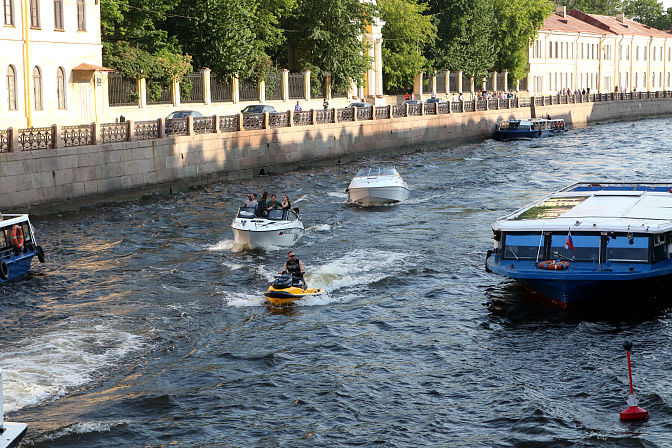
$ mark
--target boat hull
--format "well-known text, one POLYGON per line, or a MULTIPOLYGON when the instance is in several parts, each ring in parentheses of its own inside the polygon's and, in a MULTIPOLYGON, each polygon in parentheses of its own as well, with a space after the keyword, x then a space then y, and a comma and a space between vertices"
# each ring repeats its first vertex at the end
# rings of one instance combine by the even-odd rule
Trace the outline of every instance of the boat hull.
POLYGON ((241 246, 246 249, 253 249, 270 246, 285 247, 291 247, 305 234, 305 230, 299 227, 264 231, 258 230, 242 229, 233 227, 234 239, 235 244, 241 246))
POLYGON ((17 257, 13 256, 9 258, 2 259, 7 265, 8 271, 8 275, 6 279, 0 279, 0 283, 12 280, 27 273, 30 270, 33 257, 37 254, 33 250, 17 257))
POLYGON ((508 130, 496 130, 493 139, 500 141, 507 141, 525 139, 529 139, 551 137, 566 132, 566 130, 557 130, 547 129, 545 130, 530 131, 508 130))
POLYGON ((672 260, 660 262, 655 265, 623 266, 617 266, 606 264, 599 268, 589 263, 570 263, 567 270, 548 271, 539 268, 531 261, 506 260, 501 263, 496 255, 486 260, 486 265, 489 270, 513 279, 526 288, 562 306, 570 306, 585 302, 626 298, 633 294, 640 297, 642 290, 653 293, 672 284, 672 260))
POLYGON ((317 296, 326 294, 326 291, 322 289, 312 289, 308 288, 304 290, 298 287, 292 287, 280 289, 276 289, 271 285, 265 293, 265 297, 273 304, 279 306, 286 305, 308 296, 317 296))
POLYGON ((22 439, 25 435, 27 431, 27 424, 23 423, 4 422, 3 426, 5 431, 0 435, 0 448, 13 448, 18 446, 22 439))
POLYGON ((408 198, 409 194, 408 188, 401 186, 385 186, 381 187, 373 187, 349 188, 349 197, 351 202, 361 205, 369 206, 372 205, 379 205, 393 203, 398 203, 404 201, 408 198))

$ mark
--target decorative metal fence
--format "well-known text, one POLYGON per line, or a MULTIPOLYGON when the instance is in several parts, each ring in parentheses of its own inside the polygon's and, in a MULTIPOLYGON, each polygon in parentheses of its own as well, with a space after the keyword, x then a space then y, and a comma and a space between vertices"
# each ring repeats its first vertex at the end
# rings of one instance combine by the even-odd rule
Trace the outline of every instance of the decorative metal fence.
POLYGON ((7 130, 0 130, 0 152, 8 152, 10 148, 10 140, 11 136, 9 131, 7 130))
POLYGON ((459 84, 459 73, 450 73, 449 76, 449 91, 452 92, 458 92, 459 84))
POLYGON ((422 76, 422 84, 421 89, 422 89, 421 93, 430 93, 432 90, 431 82, 431 78, 430 76, 426 74, 422 76))
POLYGON ((241 101, 259 101, 258 86, 257 81, 248 80, 242 79, 244 80, 240 80, 239 87, 240 91, 239 93, 241 101))
POLYGON ((288 74, 289 99, 304 99, 304 78, 303 74, 288 74))
MULTIPOLYGON (((378 120, 424 115, 438 115, 502 109, 510 109, 535 106, 566 105, 577 103, 628 100, 658 100, 664 98, 672 98, 672 91, 613 93, 576 95, 555 95, 519 98, 459 101, 452 101, 447 103, 413 104, 358 108, 355 118, 355 108, 331 109, 320 109, 293 113, 294 120, 290 123, 291 112, 264 114, 238 114, 227 116, 214 116, 193 118, 191 129, 187 118, 164 120, 164 136, 180 136, 194 134, 215 133, 219 121, 219 132, 238 132, 244 130, 288 127, 294 125, 305 126, 326 123, 378 120)), ((160 137, 162 119, 154 120, 98 124, 100 137, 95 135, 96 124, 75 125, 62 127, 54 126, 50 127, 0 130, 0 153, 18 150, 36 150, 119 142, 128 142, 132 134, 136 140, 148 140, 160 137)))
MULTIPOLYGON (((498 73, 496 74, 497 86, 497 91, 501 91, 505 90, 505 82, 507 79, 507 73, 498 73)), ((510 86, 506 85, 506 90, 510 89, 510 86)))
POLYGON ((266 100, 282 100, 282 79, 281 75, 277 74, 270 74, 266 77, 265 84, 265 88, 266 100))
POLYGON ((93 145, 93 126, 89 124, 90 125, 83 125, 63 126, 61 129, 61 139, 62 145, 67 147, 74 146, 78 146, 93 145))
POLYGON ((468 92, 470 91, 471 83, 471 77, 470 77, 463 73, 462 76, 462 91, 464 92, 468 92))
POLYGON ((214 102, 229 102, 233 100, 232 91, 232 83, 230 79, 224 81, 220 80, 216 74, 211 73, 210 77, 211 95, 211 100, 214 102))
POLYGON ((118 73, 110 73, 108 76, 108 88, 109 102, 110 106, 115 106, 138 105, 139 94, 136 79, 125 77, 118 73))
POLYGON ((446 79, 445 72, 442 72, 437 75, 436 80, 436 85, 437 93, 445 93, 446 91, 446 79))
POLYGON ((146 79, 147 98, 147 104, 172 104, 172 92, 170 87, 166 87, 162 85, 159 81, 147 80, 146 79))
POLYGON ((493 77, 490 75, 488 75, 485 79, 485 90, 491 92, 494 90, 494 86, 493 77))
POLYGON ((181 100, 185 103, 204 103, 204 92, 203 77, 202 73, 193 73, 183 77, 181 84, 180 82, 181 94, 181 100))

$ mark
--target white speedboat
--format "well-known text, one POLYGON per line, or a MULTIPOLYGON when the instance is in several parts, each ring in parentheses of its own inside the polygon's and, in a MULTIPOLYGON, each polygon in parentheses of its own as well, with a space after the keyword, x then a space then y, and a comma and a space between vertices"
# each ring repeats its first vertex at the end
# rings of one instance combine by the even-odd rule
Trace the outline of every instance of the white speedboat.
POLYGON ((255 208, 241 207, 232 223, 235 244, 246 249, 253 249, 268 246, 290 247, 304 235, 305 229, 297 208, 291 209, 276 209, 268 211, 268 216, 255 216, 255 208))
POLYGON ((378 167, 374 168, 367 168, 361 169, 351 181, 347 190, 348 196, 347 202, 366 206, 401 202, 407 199, 409 194, 409 189, 407 185, 394 167, 378 167))

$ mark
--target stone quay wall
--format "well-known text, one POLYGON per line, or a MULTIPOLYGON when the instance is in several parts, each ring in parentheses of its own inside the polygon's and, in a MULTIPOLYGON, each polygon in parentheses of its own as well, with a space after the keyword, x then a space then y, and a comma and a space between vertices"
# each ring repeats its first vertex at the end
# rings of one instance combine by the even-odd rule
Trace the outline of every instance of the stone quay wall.
POLYGON ((388 156, 416 151, 420 148, 450 147, 491 137, 499 120, 550 115, 554 118, 564 118, 570 128, 591 124, 672 115, 672 98, 641 99, 565 104, 550 104, 534 101, 527 107, 434 115, 409 116, 377 120, 331 123, 303 126, 169 137, 158 139, 0 153, 0 188, 4 193, 0 211, 7 213, 46 213, 69 210, 108 201, 123 200, 154 192, 169 192, 214 181, 231 180, 293 170, 308 166, 351 161, 366 155, 388 156))

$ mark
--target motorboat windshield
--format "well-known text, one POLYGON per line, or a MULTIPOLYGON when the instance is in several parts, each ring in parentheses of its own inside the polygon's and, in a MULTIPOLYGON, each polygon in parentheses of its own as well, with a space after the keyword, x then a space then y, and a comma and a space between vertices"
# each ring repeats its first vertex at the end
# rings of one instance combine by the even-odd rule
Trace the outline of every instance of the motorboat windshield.
POLYGON ((269 211, 268 218, 266 219, 272 220, 276 220, 293 221, 299 218, 293 210, 285 209, 274 209, 269 211))
POLYGON ((383 176, 397 176, 398 174, 397 170, 392 167, 377 167, 373 168, 364 168, 359 170, 355 177, 362 177, 383 176))

